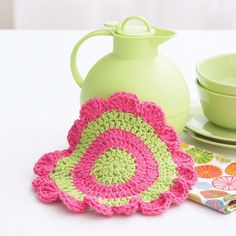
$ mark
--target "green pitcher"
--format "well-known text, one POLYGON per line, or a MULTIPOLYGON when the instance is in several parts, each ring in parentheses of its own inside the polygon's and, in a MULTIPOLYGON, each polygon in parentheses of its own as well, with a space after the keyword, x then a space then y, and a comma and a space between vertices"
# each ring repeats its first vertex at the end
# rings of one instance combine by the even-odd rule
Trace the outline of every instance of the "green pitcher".
POLYGON ((71 55, 71 70, 74 78, 81 89, 81 104, 92 98, 97 96, 105 98, 109 97, 113 93, 119 91, 124 91, 134 93, 143 101, 152 101, 162 107, 166 115, 167 122, 176 129, 177 133, 181 133, 188 117, 189 109, 189 94, 186 82, 182 74, 175 64, 158 52, 158 45, 166 41, 174 36, 175 32, 169 30, 157 28, 149 24, 147 20, 139 16, 132 16, 125 19, 121 24, 117 23, 104 24, 110 28, 106 30, 99 30, 89 33, 76 44, 71 55), (113 51, 102 58, 91 68, 85 79, 82 78, 76 64, 76 60, 77 52, 82 43, 89 38, 97 35, 106 36, 113 36, 113 51), (138 20, 143 24, 127 24, 132 20, 138 20))

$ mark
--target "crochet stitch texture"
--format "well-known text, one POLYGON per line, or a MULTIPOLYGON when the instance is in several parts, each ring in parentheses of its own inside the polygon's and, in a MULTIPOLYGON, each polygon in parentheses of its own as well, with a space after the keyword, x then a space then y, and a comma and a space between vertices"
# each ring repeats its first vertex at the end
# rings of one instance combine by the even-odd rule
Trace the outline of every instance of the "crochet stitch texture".
POLYGON ((92 99, 83 105, 80 111, 80 119, 76 120, 68 134, 69 147, 65 150, 48 153, 42 156, 35 165, 34 172, 38 177, 31 183, 40 200, 46 203, 50 203, 60 199, 71 212, 84 212, 87 208, 91 208, 101 214, 109 216, 115 214, 132 215, 138 210, 143 214, 148 215, 159 214, 169 208, 171 204, 178 204, 187 198, 189 190, 196 181, 197 176, 193 168, 193 160, 189 155, 179 149, 180 144, 176 132, 166 124, 164 114, 159 106, 149 102, 140 102, 135 95, 123 92, 113 94, 108 99, 96 98, 92 99))

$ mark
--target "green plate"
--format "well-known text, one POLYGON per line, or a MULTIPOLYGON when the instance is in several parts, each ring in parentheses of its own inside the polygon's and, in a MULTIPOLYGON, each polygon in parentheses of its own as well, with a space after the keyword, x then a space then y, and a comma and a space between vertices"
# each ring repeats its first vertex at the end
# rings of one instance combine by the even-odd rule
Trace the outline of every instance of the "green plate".
POLYGON ((236 143, 232 143, 225 141, 222 142, 218 141, 214 140, 216 139, 211 139, 197 134, 187 128, 185 128, 183 132, 190 137, 198 141, 215 146, 221 147, 229 149, 233 149, 236 150, 236 143))
POLYGON ((214 139, 219 142, 225 141, 229 142, 233 142, 236 143, 236 131, 223 128, 219 126, 215 125, 207 120, 207 119, 203 113, 199 102, 195 102, 191 104, 190 114, 190 118, 187 122, 186 127, 187 129, 194 132, 194 133, 202 136, 202 138, 209 138, 214 139))

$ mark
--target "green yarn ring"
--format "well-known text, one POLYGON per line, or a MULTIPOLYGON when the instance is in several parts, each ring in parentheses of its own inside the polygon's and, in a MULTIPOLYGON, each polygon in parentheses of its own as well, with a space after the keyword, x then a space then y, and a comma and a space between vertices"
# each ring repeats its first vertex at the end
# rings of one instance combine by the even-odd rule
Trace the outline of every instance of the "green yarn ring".
POLYGON ((100 156, 93 167, 93 172, 92 170, 91 175, 94 175, 97 181, 102 184, 107 185, 119 184, 124 183, 130 179, 134 176, 136 170, 136 166, 134 158, 131 155, 124 151, 117 148, 111 148, 111 149, 107 151, 102 155, 100 156))

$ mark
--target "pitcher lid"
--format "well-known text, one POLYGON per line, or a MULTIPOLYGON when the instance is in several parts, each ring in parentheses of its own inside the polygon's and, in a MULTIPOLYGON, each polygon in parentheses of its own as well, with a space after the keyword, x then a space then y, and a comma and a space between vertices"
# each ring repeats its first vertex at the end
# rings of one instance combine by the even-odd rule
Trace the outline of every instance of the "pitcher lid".
POLYGON ((130 16, 125 19, 121 24, 118 22, 109 22, 105 23, 105 26, 110 27, 112 32, 114 36, 118 36, 128 38, 148 38, 154 42, 154 43, 159 44, 166 41, 171 38, 175 35, 175 32, 171 30, 158 28, 152 25, 144 18, 140 16, 130 16), (143 24, 128 24, 129 20, 130 22, 132 20, 137 20, 141 22, 143 24))
POLYGON ((149 40, 152 44, 157 45, 159 45, 175 36, 175 32, 171 30, 158 28, 152 25, 144 18, 140 16, 130 16, 125 19, 121 24, 118 22, 109 22, 105 23, 105 26, 110 27, 112 32, 113 36, 120 37, 128 39, 145 39, 149 40), (137 20, 141 22, 143 24, 127 24, 127 23, 132 20, 137 20))
POLYGON ((120 24, 119 22, 109 22, 105 23, 105 26, 110 27, 113 29, 114 34, 122 35, 125 36, 142 37, 147 36, 151 36, 155 35, 156 30, 155 29, 153 26, 151 26, 149 22, 144 18, 140 16, 131 16, 127 18, 120 24), (127 24, 127 23, 132 20, 137 20, 143 23, 144 24, 127 24))

